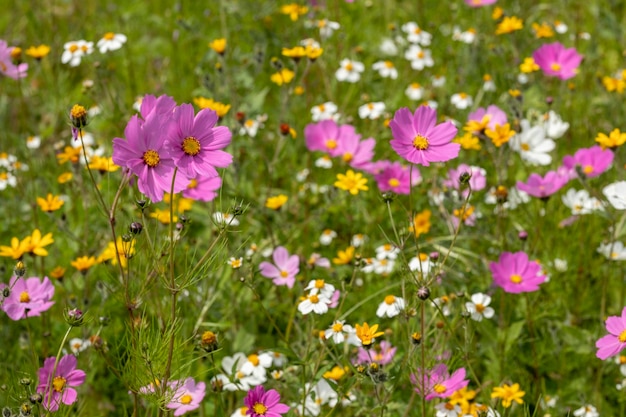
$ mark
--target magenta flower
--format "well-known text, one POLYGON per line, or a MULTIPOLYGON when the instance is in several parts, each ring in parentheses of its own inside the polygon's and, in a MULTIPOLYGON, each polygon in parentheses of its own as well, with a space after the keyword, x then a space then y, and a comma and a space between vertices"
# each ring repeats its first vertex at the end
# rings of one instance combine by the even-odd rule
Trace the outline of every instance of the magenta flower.
POLYGON ((366 170, 371 166, 371 162, 374 155, 375 140, 371 138, 361 141, 360 136, 355 134, 356 135, 346 135, 338 142, 337 151, 338 156, 341 156, 344 162, 348 163, 352 168, 366 170))
POLYGON ((497 0, 465 0, 465 2, 468 6, 476 8, 485 6, 490 5, 496 3, 497 0))
POLYGON ((66 355, 61 358, 55 368, 56 357, 48 357, 44 362, 44 366, 39 369, 39 384, 36 391, 43 395, 43 399, 42 404, 45 409, 51 412, 57 411, 61 403, 68 405, 73 404, 77 399, 77 393, 74 388, 84 383, 86 376, 85 372, 76 368, 77 360, 75 356, 71 355, 66 355))
POLYGON ((420 183, 421 179, 421 175, 416 167, 411 168, 404 166, 398 162, 378 161, 377 166, 378 173, 374 177, 381 192, 391 191, 397 194, 409 194, 411 186, 414 186, 420 183), (380 163, 384 162, 384 165, 380 163))
POLYGON ((517 293, 538 291, 540 285, 546 281, 546 276, 542 275, 542 270, 540 265, 534 261, 529 261, 527 253, 521 252, 512 253, 505 252, 500 255, 498 262, 490 262, 490 269, 493 276, 494 284, 500 287, 507 293, 517 293))
POLYGON ((11 56, 11 53, 14 47, 9 47, 6 41, 0 39, 0 74, 10 78, 17 79, 26 77, 26 73, 28 69, 28 63, 23 63, 15 65, 11 56))
POLYGON ((539 174, 534 173, 530 175, 526 183, 518 181, 516 185, 519 190, 523 191, 532 196, 543 199, 547 199, 548 198, 562 188, 569 180, 568 176, 562 172, 556 171, 550 171, 542 178, 539 174))
MULTIPOLYGON (((166 128, 168 120, 161 117, 153 110, 144 122, 136 115, 131 118, 125 129, 125 139, 113 138, 113 161, 118 165, 126 168, 133 174, 137 175, 138 179, 137 183, 139 190, 155 202, 161 201, 165 192, 170 192, 175 168, 174 160, 165 145, 166 134, 162 134, 166 128)), ((174 183, 174 193, 178 193, 187 187, 189 180, 183 175, 176 175, 174 183)))
POLYGON ((176 107, 176 101, 171 97, 166 95, 162 95, 158 97, 151 95, 145 95, 141 102, 140 111, 141 116, 145 121, 153 113, 159 117, 169 118, 176 107))
POLYGON ((621 316, 611 316, 606 319, 606 328, 609 334, 602 337, 596 343, 596 348, 598 348, 596 355, 600 359, 605 360, 610 357, 617 355, 626 347, 626 307, 624 307, 621 316))
POLYGON ((295 277, 299 272, 299 257, 296 255, 290 255, 284 247, 280 246, 274 250, 273 255, 274 264, 265 261, 260 264, 260 271, 261 275, 267 278, 272 278, 275 285, 285 285, 289 288, 292 288, 295 282, 295 277))
POLYGON ((577 166, 586 177, 591 178, 598 176, 608 170, 614 159, 614 153, 609 149, 604 150, 599 146, 597 145, 590 148, 584 148, 580 149, 572 156, 568 155, 563 158, 563 165, 570 170, 571 178, 576 178, 578 175, 576 169, 577 166))
POLYGON ((259 385, 248 391, 247 395, 244 399, 244 403, 247 408, 246 415, 254 417, 280 417, 289 411, 290 407, 284 404, 280 403, 280 395, 276 390, 272 389, 266 392, 263 386, 259 385))
POLYGON ((175 410, 173 416, 180 416, 189 411, 197 409, 205 396, 206 387, 204 382, 200 382, 196 384, 195 380, 189 376, 180 387, 180 381, 172 381, 170 385, 171 386, 176 389, 171 401, 166 406, 167 408, 175 410))
POLYGON ((307 149, 311 151, 322 151, 328 153, 331 157, 335 157, 339 155, 341 150, 340 143, 347 140, 354 140, 355 137, 358 142, 360 135, 356 134, 355 129, 352 125, 338 125, 333 119, 327 119, 314 124, 310 124, 306 126, 304 132, 307 149))
POLYGON ((425 371, 418 367, 416 374, 411 374, 410 378, 415 387, 415 391, 422 395, 427 401, 436 398, 444 398, 448 397, 453 393, 467 386, 470 380, 465 379, 466 373, 464 368, 457 369, 451 376, 445 364, 438 364, 433 368, 425 371))
POLYGON ((397 348, 392 346, 389 342, 385 341, 381 341, 380 344, 371 349, 366 349, 362 347, 359 347, 357 356, 356 360, 356 364, 362 364, 377 363, 380 365, 386 365, 391 363, 396 352, 397 348))
POLYGON ((578 54, 575 48, 566 48, 559 42, 543 45, 533 52, 533 58, 536 63, 546 75, 558 77, 563 80, 574 77, 577 73, 577 69, 583 59, 582 55, 578 54))
POLYGON ((443 162, 458 157, 461 145, 451 142, 457 133, 457 128, 449 121, 436 125, 436 110, 426 106, 419 106, 413 115, 408 108, 400 108, 395 114, 389 125, 394 138, 390 143, 393 149, 402 157, 412 163, 429 166, 430 162, 443 162))
POLYGON ((183 104, 174 110, 172 119, 173 123, 169 124, 169 128, 166 145, 176 165, 181 173, 189 178, 200 176, 214 177, 218 175, 216 168, 224 168, 232 164, 233 156, 221 149, 229 145, 231 140, 231 132, 227 127, 223 126, 214 127, 218 120, 217 113, 210 109, 201 109, 194 118, 194 107, 190 104, 183 104))
POLYGON ((183 197, 201 201, 211 201, 218 195, 217 191, 221 188, 222 182, 221 178, 219 176, 211 177, 202 177, 200 176, 192 180, 185 190, 182 191, 183 197))
POLYGON ((55 291, 54 286, 46 276, 42 281, 37 277, 25 278, 18 278, 12 277, 8 286, 4 283, 0 283, 0 290, 7 288, 10 290, 10 295, 5 298, 0 308, 13 320, 18 320, 29 317, 40 316, 42 312, 46 311, 55 303, 51 301, 55 291))
POLYGON ((507 122, 507 116, 505 112, 495 105, 489 105, 486 109, 481 107, 477 109, 473 112, 469 114, 468 121, 473 121, 482 122, 484 118, 487 118, 487 129, 494 130, 496 125, 504 126, 507 122))
MULTIPOLYGON (((444 186, 457 190, 461 190, 460 176, 465 174, 470 175, 469 184, 473 192, 483 190, 486 186, 486 170, 477 166, 470 166, 466 164, 461 164, 455 169, 450 169, 448 172, 448 178, 443 183, 444 186)), ((467 188, 463 190, 462 196, 465 198, 469 192, 467 188)))

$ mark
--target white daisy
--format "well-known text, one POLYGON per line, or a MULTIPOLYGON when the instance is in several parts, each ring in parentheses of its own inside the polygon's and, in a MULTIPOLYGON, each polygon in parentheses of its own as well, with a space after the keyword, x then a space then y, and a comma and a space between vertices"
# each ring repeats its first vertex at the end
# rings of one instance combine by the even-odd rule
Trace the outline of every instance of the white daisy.
POLYGON ((334 231, 330 229, 325 229, 322 233, 319 239, 320 243, 321 244, 326 246, 331 244, 333 240, 333 239, 337 237, 337 233, 334 231))
POLYGON ((408 98, 412 100, 420 100, 423 98, 424 94, 424 89, 419 83, 413 82, 415 83, 412 83, 406 88, 405 93, 408 98))
POLYGON ((483 317, 489 319, 493 317, 494 313, 493 308, 487 306, 491 303, 491 297, 485 294, 481 293, 476 293, 471 296, 471 302, 466 302, 465 306, 466 306, 467 311, 471 314, 471 318, 476 321, 482 321, 483 317))
POLYGON ((608 185, 603 188, 603 193, 606 197, 611 205, 618 210, 626 210, 626 181, 619 181, 608 185))
POLYGON ((431 78, 431 80, 433 87, 441 87, 445 85, 446 80, 445 76, 441 75, 433 75, 431 78))
POLYGON ((412 43, 421 45, 426 46, 430 45, 432 37, 431 34, 423 30, 414 22, 409 22, 401 26, 403 32, 407 33, 407 40, 412 43))
POLYGON ((379 61, 373 64, 372 68, 377 71, 381 77, 386 78, 397 79, 398 75, 398 72, 393 63, 388 60, 383 61, 379 61))
POLYGON ((378 307, 376 314, 380 318, 387 317, 391 318, 397 315, 405 309, 405 301, 401 297, 397 297, 392 295, 387 295, 382 303, 378 307))
MULTIPOLYGON (((352 335, 356 338, 356 330, 350 325, 346 325, 344 320, 336 320, 331 326, 331 327, 326 330, 324 335, 326 340, 332 340, 336 344, 342 343, 348 338, 352 335)), ((360 341, 357 336, 356 339, 360 341)))
POLYGON ((462 410, 459 404, 454 404, 446 402, 435 405, 436 413, 436 417, 457 417, 461 415, 462 410))
POLYGON ((321 39, 327 39, 332 35, 334 31, 340 29, 340 23, 336 22, 325 19, 321 19, 316 22, 316 24, 320 31, 320 35, 321 39))
POLYGON ((386 38, 384 39, 383 39, 379 47, 379 49, 383 54, 391 56, 394 56, 398 54, 398 48, 392 39, 386 38))
POLYGON ((434 64, 434 62, 431 55, 431 51, 427 49, 423 49, 418 45, 411 45, 405 53, 405 58, 411 62, 411 67, 416 70, 422 70, 426 67, 432 67, 434 64))
POLYGON ((457 93, 452 95, 451 99, 451 103, 458 109, 465 109, 471 106, 473 102, 473 100, 471 96, 463 92, 459 93, 457 93))
POLYGON ((366 238, 367 237, 363 234, 354 234, 351 240, 351 246, 358 247, 360 247, 364 242, 366 238))
POLYGON ((573 411, 573 415, 576 417, 599 417, 600 414, 598 413, 596 408, 592 405, 586 404, 588 405, 583 406, 580 408, 573 411))
POLYGON ((552 161, 552 156, 548 153, 555 148, 556 144, 552 139, 547 138, 543 127, 539 125, 531 127, 528 120, 521 120, 521 132, 512 137, 509 142, 510 146, 519 153, 522 159, 532 165, 549 165, 552 161))
POLYGON ((340 68, 336 71, 335 75, 338 81, 344 81, 352 83, 355 83, 360 80, 361 74, 364 70, 364 66, 363 63, 351 60, 346 58, 340 62, 340 68))
POLYGON ((315 122, 323 120, 331 119, 336 120, 338 117, 337 111, 338 109, 337 105, 330 101, 328 102, 314 106, 311 110, 312 120, 315 122))
POLYGON ((93 51, 93 42, 88 42, 84 40, 79 40, 77 41, 71 41, 64 44, 64 51, 61 58, 61 62, 64 64, 68 64, 72 67, 78 66, 81 62, 83 56, 91 54, 93 51))
POLYGON ((316 165, 314 166, 321 168, 328 169, 332 168, 333 164, 332 160, 328 155, 324 155, 316 160, 314 164, 316 165))
POLYGON ((305 290, 309 291, 309 295, 318 294, 327 298, 331 299, 335 291, 335 287, 333 285, 326 282, 322 279, 318 279, 314 280, 311 280, 305 288, 305 290))
POLYGON ((610 242, 606 244, 602 243, 597 250, 600 254, 604 255, 607 259, 619 261, 626 260, 626 248, 621 241, 617 241, 613 242, 610 242))
POLYGON ((569 127, 569 123, 563 121, 560 116, 551 110, 546 115, 545 113, 542 125, 544 128, 547 137, 553 139, 557 139, 563 136, 569 127))
POLYGON ((370 102, 359 107, 358 111, 360 119, 368 119, 373 120, 377 119, 384 113, 385 109, 385 104, 382 102, 370 102))
POLYGON ((376 253, 376 258, 380 260, 381 259, 396 259, 400 252, 399 248, 393 245, 388 243, 380 246, 375 249, 376 253))
POLYGON ((589 214, 596 210, 602 209, 602 205, 600 201, 594 197, 590 197, 588 190, 580 190, 570 189, 562 196, 562 200, 565 205, 572 210, 572 215, 580 215, 589 214))
POLYGON ((312 312, 319 314, 323 314, 327 312, 329 304, 331 304, 331 300, 321 294, 308 294, 298 305, 298 311, 304 315, 306 315, 312 312))
POLYGON ((119 50, 126 41, 127 41, 127 37, 123 34, 116 34, 112 32, 108 32, 97 42, 97 46, 99 49, 100 53, 105 53, 109 51, 119 50))

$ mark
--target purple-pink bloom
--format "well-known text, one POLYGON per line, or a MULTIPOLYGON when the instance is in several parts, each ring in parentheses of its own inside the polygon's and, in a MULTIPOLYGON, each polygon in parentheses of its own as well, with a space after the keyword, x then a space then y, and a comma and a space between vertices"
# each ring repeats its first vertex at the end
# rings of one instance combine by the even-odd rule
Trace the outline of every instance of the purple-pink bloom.
POLYGON ((13 59, 11 53, 14 47, 9 47, 6 41, 0 39, 0 74, 1 74, 10 78, 17 79, 26 77, 26 73, 28 69, 28 63, 21 63, 17 65, 13 64, 13 59))
POLYGON ((4 283, 0 283, 0 290, 7 288, 10 290, 10 295, 5 298, 0 308, 13 320, 18 320, 30 317, 40 316, 42 312, 46 311, 55 303, 51 300, 54 295, 55 289, 48 277, 44 277, 42 282, 38 277, 25 278, 12 277, 8 286, 4 283))
MULTIPOLYGON (((455 169, 450 169, 448 172, 448 178, 443 183, 444 186, 457 190, 461 190, 460 176, 466 174, 470 175, 469 184, 473 192, 483 190, 486 186, 486 170, 477 166, 470 166, 466 164, 461 164, 455 169)), ((469 192, 467 188, 463 190, 462 196, 465 198, 469 192)))
POLYGON ((495 105, 490 105, 486 108, 481 107, 472 112, 468 116, 468 121, 473 121, 482 122, 484 118, 487 118, 487 123, 486 127, 491 130, 494 130, 496 125, 504 126, 507 122, 507 116, 505 112, 495 105))
POLYGON ((460 150, 460 144, 451 142, 457 133, 457 128, 449 121, 436 125, 437 117, 436 110, 426 106, 419 106, 413 114, 408 108, 402 108, 397 111, 389 124, 394 138, 390 143, 393 149, 402 157, 412 163, 429 166, 430 162, 443 162, 457 157, 460 150))
POLYGON ((333 119, 327 119, 316 123, 307 125, 304 131, 306 147, 311 151, 322 151, 328 153, 331 157, 335 157, 339 155, 341 150, 340 143, 344 141, 359 140, 360 136, 355 132, 355 128, 351 125, 338 125, 333 119))
POLYGON ((189 178, 194 178, 198 176, 206 176, 213 177, 218 175, 216 168, 224 168, 232 164, 233 156, 222 150, 231 143, 231 132, 226 126, 215 126, 218 120, 217 113, 210 109, 202 109, 194 117, 194 107, 190 104, 183 104, 173 110, 172 121, 168 126, 166 145, 176 165, 181 173, 189 178))
POLYGON ((181 386, 179 381, 173 381, 168 385, 176 390, 170 402, 166 406, 167 408, 176 410, 173 415, 176 416, 180 416, 189 411, 197 409, 205 396, 206 388, 204 381, 196 384, 194 378, 188 377, 181 386))
POLYGON ((548 198, 562 188, 569 180, 568 176, 563 173, 565 172, 553 171, 548 171, 544 177, 542 177, 538 174, 534 173, 530 175, 526 183, 519 181, 517 182, 516 186, 519 190, 523 191, 532 196, 543 199, 547 199, 548 198))
POLYGON ((617 355, 626 347, 626 307, 624 307, 621 316, 611 316, 606 319, 606 330, 610 333, 600 338, 596 343, 596 348, 598 348, 596 355, 600 359, 605 360, 610 357, 617 355))
POLYGON ((380 344, 370 349, 366 349, 362 347, 359 347, 356 360, 356 364, 362 364, 377 363, 380 365, 386 365, 391 363, 396 352, 397 348, 392 346, 390 342, 386 341, 381 341, 380 344))
POLYGON ((404 166, 398 162, 380 161, 377 162, 376 167, 378 172, 374 177, 381 192, 386 192, 390 191, 399 194, 409 194, 411 186, 414 186, 420 183, 421 179, 421 175, 416 167, 408 167, 404 166))
POLYGON ((476 8, 479 7, 490 5, 496 3, 497 0, 465 0, 465 2, 468 6, 476 8))
POLYGON ((608 170, 614 159, 614 153, 609 149, 603 150, 600 146, 596 145, 589 148, 580 148, 573 156, 568 155, 563 158, 563 164, 570 172, 571 178, 576 178, 578 175, 576 168, 578 166, 585 177, 592 178, 598 176, 608 170))
POLYGON ((290 407, 285 404, 279 403, 280 399, 280 395, 276 390, 272 389, 266 392, 262 384, 250 389, 244 399, 244 403, 247 408, 246 415, 254 417, 282 417, 283 414, 289 411, 290 407))
POLYGON ((274 264, 265 261, 260 264, 260 271, 261 275, 267 278, 272 278, 275 285, 285 285, 289 288, 292 288, 295 282, 295 277, 299 272, 299 258, 296 254, 290 256, 286 248, 279 246, 274 250, 273 255, 274 264))
POLYGON ((86 376, 85 372, 76 368, 77 364, 77 360, 75 356, 71 355, 65 355, 59 360, 55 370, 56 357, 50 357, 45 360, 42 368, 38 370, 39 382, 36 391, 43 395, 42 405, 48 411, 52 412, 57 411, 61 403, 68 405, 73 404, 77 399, 77 393, 74 388, 84 383, 86 376))
POLYGON ((465 368, 459 368, 450 376, 446 364, 437 364, 434 368, 425 370, 418 368, 416 374, 411 374, 410 378, 415 387, 415 391, 422 395, 427 401, 436 398, 444 398, 448 397, 453 393, 467 386, 470 380, 465 379, 466 373, 465 368))
POLYGON ((199 176, 199 177, 192 179, 186 189, 182 191, 183 197, 201 201, 212 201, 217 196, 217 192, 220 188, 222 184, 222 180, 219 176, 211 177, 205 177, 199 176))
POLYGON ((582 55, 578 54, 575 48, 565 48, 560 42, 556 42, 543 45, 533 52, 533 58, 536 63, 546 75, 558 77, 563 80, 574 77, 577 73, 577 69, 583 59, 582 55))
POLYGON ((490 262, 490 267, 495 285, 501 287, 505 292, 512 293, 532 292, 538 290, 540 285, 546 281, 546 276, 542 274, 542 268, 536 261, 529 261, 528 255, 524 252, 519 251, 515 253, 505 252, 500 255, 498 262, 490 262))
POLYGON ((361 141, 360 136, 355 134, 356 135, 344 135, 338 143, 337 150, 337 154, 342 157, 343 161, 347 163, 352 167, 356 169, 368 170, 371 165, 371 163, 374 153, 375 140, 371 138, 361 141))
POLYGON ((162 95, 158 97, 151 95, 145 95, 141 102, 140 111, 141 116, 145 120, 153 113, 161 117, 169 118, 176 107, 176 101, 171 97, 166 95, 162 95))

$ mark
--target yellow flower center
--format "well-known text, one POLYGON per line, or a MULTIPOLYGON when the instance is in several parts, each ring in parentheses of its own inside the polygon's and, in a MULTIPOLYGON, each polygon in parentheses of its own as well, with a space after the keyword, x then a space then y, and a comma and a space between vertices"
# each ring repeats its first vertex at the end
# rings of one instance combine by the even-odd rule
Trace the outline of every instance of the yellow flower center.
POLYGON ((75 104, 72 108, 70 112, 71 117, 74 119, 80 119, 86 117, 87 113, 85 107, 77 104, 75 104))
POLYGON ((157 166, 158 165, 160 161, 160 157, 157 151, 153 150, 149 149, 151 150, 148 150, 144 153, 142 158, 145 164, 152 168, 157 166))
POLYGON ((342 331, 343 327, 343 324, 338 322, 332 325, 332 330, 337 333, 342 331))
POLYGON ((258 355, 254 354, 252 354, 248 356, 248 361, 250 361, 255 367, 259 365, 260 362, 259 359, 258 355))
POLYGON ((484 305, 480 304, 476 304, 475 306, 476 310, 478 313, 482 313, 485 309, 486 307, 484 305))
POLYGON ((308 298, 311 303, 316 304, 319 302, 319 297, 317 295, 313 294, 314 295, 310 295, 308 298))
POLYGON ((518 274, 514 274, 510 276, 510 281, 515 284, 518 284, 522 282, 522 277, 518 274))
POLYGON ((420 59, 424 58, 425 55, 423 51, 419 51, 421 52, 418 52, 417 57, 420 59))
POLYGON ((78 50, 78 46, 75 44, 73 44, 69 46, 68 50, 72 53, 76 52, 78 50))
POLYGON ((526 143, 522 143, 520 146, 522 150, 527 151, 531 150, 530 149, 530 146, 526 143))
POLYGON ((353 66, 352 63, 348 63, 345 65, 345 69, 348 71, 352 71, 353 70, 353 66))
POLYGON ((193 189, 197 187, 198 183, 199 182, 195 179, 191 179, 191 180, 188 186, 186 187, 189 189, 193 189))
POLYGON ((415 28, 417 29, 414 29, 414 34, 419 34, 423 31, 419 28, 415 28))
POLYGON ((188 394, 184 394, 180 399, 180 403, 185 405, 191 403, 192 399, 192 396, 188 394))
POLYGON ((337 141, 333 139, 329 139, 325 141, 325 146, 329 149, 335 149, 337 146, 337 141))
POLYGON ((260 403, 255 403, 253 407, 252 406, 254 413, 261 415, 265 415, 265 414, 268 410, 268 409, 264 404, 260 403))
POLYGON ((29 294, 27 291, 22 291, 19 298, 20 303, 27 303, 31 301, 29 294))
POLYGON ((621 332, 618 338, 618 339, 620 342, 621 343, 625 343, 626 341, 626 330, 625 330, 621 332))
POLYGON ((195 137, 191 136, 187 137, 183 140, 182 147, 183 152, 188 155, 193 156, 197 155, 200 151, 201 149, 200 142, 195 137))
POLYGON ((395 67, 391 61, 385 61, 384 63, 385 67, 390 69, 395 67))
POLYGON ((587 165, 583 168, 583 172, 588 175, 589 174, 593 172, 594 170, 593 166, 589 165, 587 165))
POLYGON ((557 63, 552 63, 554 64, 551 64, 550 68, 554 71, 559 71, 561 69, 561 65, 557 63))
POLYGON ((88 47, 86 45, 82 45, 84 46, 81 46, 81 50, 85 53, 88 51, 88 47))
POLYGON ((109 40, 109 41, 114 39, 115 35, 113 32, 107 32, 103 37, 104 39, 109 40))
POLYGON ((345 162, 347 163, 351 161, 353 157, 352 153, 348 152, 347 152, 345 153, 344 153, 343 157, 342 157, 344 161, 345 162))
POLYGON ((391 187, 395 187, 394 188, 399 186, 400 184, 399 180, 395 178, 392 178, 388 181, 388 185, 391 187))
POLYGON ((446 391, 446 387, 440 384, 435 384, 433 388, 436 393, 440 394, 446 391))
POLYGON ((418 150, 424 150, 428 149, 429 146, 429 142, 427 138, 419 134, 417 135, 416 135, 413 141, 413 147, 418 150))
POLYGON ((289 277, 287 276, 289 275, 287 271, 283 270, 280 271, 280 276, 283 278, 289 277))
POLYGON ((315 288, 320 289, 322 289, 325 285, 325 281, 323 279, 319 279, 315 281, 315 288))
POLYGON ((391 295, 387 295, 384 300, 384 301, 387 305, 391 305, 395 303, 395 296, 391 295))
POLYGON ((66 383, 66 379, 60 376, 58 376, 54 378, 52 383, 53 387, 53 389, 57 392, 62 392, 63 389, 66 383))

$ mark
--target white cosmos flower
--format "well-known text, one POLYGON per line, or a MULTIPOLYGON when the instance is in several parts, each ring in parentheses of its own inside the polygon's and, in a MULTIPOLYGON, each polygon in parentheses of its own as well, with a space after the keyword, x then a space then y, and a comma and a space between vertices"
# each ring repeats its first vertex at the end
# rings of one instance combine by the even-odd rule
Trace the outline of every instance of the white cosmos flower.
POLYGON ((100 53, 105 53, 109 51, 119 50, 126 41, 127 41, 127 37, 123 34, 116 34, 112 32, 108 32, 97 42, 97 46, 99 49, 100 53))
MULTIPOLYGON (((336 320, 331 326, 331 327, 326 330, 324 335, 326 340, 331 340, 331 338, 336 345, 345 341, 347 336, 349 340, 351 336, 356 337, 356 330, 350 325, 346 325, 344 320, 336 320)), ((359 344, 361 343, 357 336, 356 340, 359 340, 359 344)))
POLYGON ((298 305, 298 311, 304 315, 306 315, 312 312, 319 314, 325 314, 328 310, 328 306, 332 303, 331 299, 321 294, 315 294, 311 293, 304 298, 298 305))
POLYGON ((394 317, 404 310, 405 306, 405 301, 401 297, 397 297, 392 295, 387 295, 382 303, 378 306, 376 314, 380 318, 387 317, 391 318, 394 317))
POLYGON ((621 261, 626 260, 626 249, 621 241, 616 241, 614 242, 610 242, 606 244, 602 244, 598 247, 597 251, 603 255, 608 259, 617 261, 621 261))
POLYGON ((528 120, 521 120, 522 131, 510 139, 509 143, 512 148, 519 153, 522 159, 532 165, 549 165, 552 161, 552 156, 548 153, 555 148, 556 144, 552 139, 547 138, 543 127, 539 125, 531 127, 528 120))
POLYGON ((471 96, 463 92, 459 93, 457 93, 452 95, 451 99, 451 103, 458 109, 465 109, 471 106, 473 102, 473 100, 471 96))
POLYGON ((422 49, 419 45, 411 45, 405 53, 405 58, 411 62, 411 67, 416 70, 422 70, 426 67, 432 67, 434 64, 430 50, 426 49, 422 49))
POLYGON ((409 99, 414 100, 420 100, 423 98, 424 94, 424 89, 420 84, 415 82, 416 83, 412 83, 406 88, 405 93, 409 99))
POLYGON ((83 56, 91 54, 93 51, 93 42, 88 42, 84 40, 79 40, 77 41, 71 41, 64 44, 64 51, 61 58, 61 62, 64 64, 68 64, 72 67, 78 66, 81 62, 83 56))
POLYGON ((565 205, 572 210, 572 215, 582 215, 592 213, 593 211, 602 209, 602 204, 596 197, 590 197, 588 190, 580 190, 570 189, 562 196, 562 200, 565 205))
POLYGON ((569 123, 563 121, 560 116, 551 110, 544 116, 543 125, 547 137, 553 139, 557 139, 563 136, 570 126, 569 123))
POLYGON ((620 181, 608 185, 603 188, 603 193, 606 197, 611 205, 618 210, 626 210, 626 181, 620 181))
POLYGON ((360 80, 361 74, 364 70, 364 66, 363 63, 351 60, 346 58, 340 62, 340 68, 336 71, 335 75, 338 81, 344 81, 352 83, 355 83, 360 80))
POLYGON ((358 111, 360 119, 368 119, 373 120, 377 119, 384 113, 385 109, 385 104, 382 102, 370 102, 359 107, 358 111))
POLYGON ((476 293, 471 296, 471 302, 466 302, 465 306, 466 306, 467 311, 471 314, 471 318, 476 321, 482 321, 483 317, 488 319, 493 318, 494 312, 493 308, 488 307, 491 301, 491 297, 485 294, 481 293, 476 293))
POLYGON ((423 30, 414 22, 409 22, 401 26, 403 32, 407 33, 407 40, 412 43, 421 45, 426 46, 430 45, 432 37, 431 34, 423 30))
POLYGON ((335 120, 338 116, 337 112, 338 108, 337 105, 330 101, 328 102, 314 106, 311 110, 312 120, 315 122, 323 120, 331 119, 335 120))
POLYGON ((377 71, 381 77, 386 78, 397 79, 398 75, 398 72, 393 63, 388 60, 383 61, 379 61, 373 64, 372 68, 377 71))

